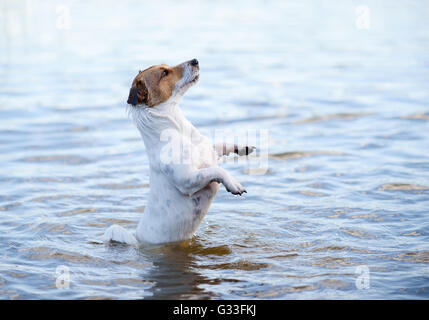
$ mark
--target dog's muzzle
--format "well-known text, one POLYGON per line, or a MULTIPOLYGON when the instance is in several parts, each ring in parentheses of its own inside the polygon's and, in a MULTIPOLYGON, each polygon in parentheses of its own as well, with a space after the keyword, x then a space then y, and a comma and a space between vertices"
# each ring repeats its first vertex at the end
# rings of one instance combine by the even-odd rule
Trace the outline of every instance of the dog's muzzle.
POLYGON ((199 79, 199 63, 197 59, 193 59, 183 63, 182 62, 182 66, 184 70, 183 76, 180 82, 178 83, 177 88, 181 89, 186 88, 186 89, 195 84, 199 79))

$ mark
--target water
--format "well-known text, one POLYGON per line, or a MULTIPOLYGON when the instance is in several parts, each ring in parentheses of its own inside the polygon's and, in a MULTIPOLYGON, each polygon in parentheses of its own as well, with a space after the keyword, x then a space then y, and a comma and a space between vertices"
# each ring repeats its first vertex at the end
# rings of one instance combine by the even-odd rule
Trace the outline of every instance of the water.
POLYGON ((162 1, 152 2, 45 1, 2 1, 0 5, 0 222, 0 298, 5 299, 133 299, 138 298, 263 299, 427 299, 429 295, 428 209, 429 205, 429 5, 419 1, 376 1, 369 3, 370 26, 356 25, 358 1, 344 1, 340 4, 329 1, 244 1, 226 2, 162 1), (124 111, 131 81, 139 69, 164 62, 173 65, 197 57, 201 65, 201 80, 183 99, 182 110, 200 130, 229 129, 269 129, 268 172, 264 175, 248 174, 253 161, 223 164, 249 191, 244 197, 236 198, 222 188, 194 238, 188 242, 150 247, 106 246, 98 240, 108 226, 114 223, 133 229, 144 210, 148 193, 148 163, 140 136, 124 111), (63 270, 69 271, 69 289, 65 288, 63 270))

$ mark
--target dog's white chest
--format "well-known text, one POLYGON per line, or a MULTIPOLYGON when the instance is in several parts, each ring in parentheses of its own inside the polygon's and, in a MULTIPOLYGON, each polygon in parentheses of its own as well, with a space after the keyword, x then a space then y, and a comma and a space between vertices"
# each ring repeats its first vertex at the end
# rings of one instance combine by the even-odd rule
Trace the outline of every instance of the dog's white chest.
MULTIPOLYGON (((185 186, 190 182, 192 173, 200 169, 217 166, 217 159, 215 151, 209 139, 203 136, 184 118, 178 108, 168 122, 174 125, 167 126, 159 134, 158 140, 155 136, 148 136, 144 128, 138 127, 144 140, 150 163, 150 191, 145 211, 138 226, 136 235, 139 241, 155 243, 177 241, 191 238, 210 207, 211 203, 219 188, 218 182, 208 183, 200 189, 191 194, 187 194, 180 190, 180 184, 185 186)), ((147 124, 148 119, 144 119, 147 124)))

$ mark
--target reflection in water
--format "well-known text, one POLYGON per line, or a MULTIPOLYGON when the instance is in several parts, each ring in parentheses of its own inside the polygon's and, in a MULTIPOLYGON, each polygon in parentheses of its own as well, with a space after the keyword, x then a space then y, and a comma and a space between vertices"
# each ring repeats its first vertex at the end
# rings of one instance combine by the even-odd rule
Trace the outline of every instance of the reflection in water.
POLYGON ((200 273, 196 260, 201 259, 208 255, 222 255, 229 254, 229 249, 223 246, 211 248, 207 248, 195 238, 191 240, 182 242, 153 247, 142 246, 140 250, 143 250, 145 255, 150 254, 150 259, 153 265, 148 275, 144 278, 154 283, 149 291, 153 294, 146 299, 208 299, 213 297, 215 294, 200 287, 204 284, 213 284, 216 282, 204 276, 200 273))

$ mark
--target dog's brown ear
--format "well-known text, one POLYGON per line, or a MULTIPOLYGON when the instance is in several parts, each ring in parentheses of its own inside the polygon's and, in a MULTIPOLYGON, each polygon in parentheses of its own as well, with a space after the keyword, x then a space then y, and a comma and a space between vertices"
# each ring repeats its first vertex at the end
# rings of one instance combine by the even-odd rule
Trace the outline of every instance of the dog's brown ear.
POLYGON ((143 81, 139 80, 135 85, 131 87, 128 98, 127 103, 132 105, 135 106, 138 104, 148 104, 148 91, 143 81))
POLYGON ((127 102, 127 103, 132 105, 135 106, 138 104, 138 90, 136 86, 132 86, 130 90, 129 95, 127 102))

